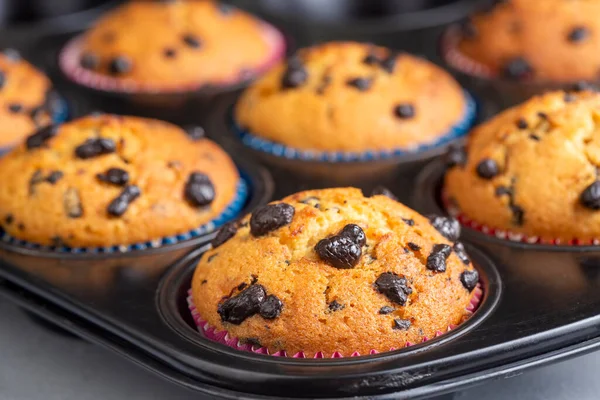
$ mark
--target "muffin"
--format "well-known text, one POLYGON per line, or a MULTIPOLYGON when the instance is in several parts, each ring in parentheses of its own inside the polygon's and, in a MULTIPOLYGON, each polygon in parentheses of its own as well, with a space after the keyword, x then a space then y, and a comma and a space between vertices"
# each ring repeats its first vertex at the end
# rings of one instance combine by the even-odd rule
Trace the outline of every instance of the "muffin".
POLYGON ((110 115, 95 115, 82 118, 60 126, 50 126, 43 128, 28 138, 25 143, 0 159, 0 224, 3 230, 13 238, 40 245, 76 248, 103 247, 151 242, 176 235, 186 234, 224 215, 239 211, 242 202, 238 190, 240 178, 235 165, 226 153, 214 143, 209 140, 188 134, 178 127, 161 121, 110 115))
POLYGON ((64 110, 58 109, 64 106, 57 103, 57 99, 52 91, 52 84, 46 76, 26 61, 22 59, 18 52, 12 49, 8 49, 0 52, 0 121, 0 153, 22 141, 39 127, 51 123, 54 118, 58 120, 64 119, 64 110))
POLYGON ((258 209, 238 222, 223 227, 213 242, 213 248, 203 255, 194 273, 191 290, 193 306, 200 319, 218 331, 227 331, 229 336, 268 349, 269 353, 284 352, 290 356, 300 353, 308 358, 321 353, 327 356, 337 353, 347 356, 387 351, 430 338, 467 318, 472 291, 478 283, 478 274, 471 264, 461 244, 457 242, 459 227, 458 222, 439 217, 429 220, 386 196, 364 197, 359 189, 342 188, 300 192, 258 209))
POLYGON ((591 91, 571 92, 556 91, 535 97, 523 104, 505 111, 475 129, 470 136, 465 151, 458 149, 451 150, 448 159, 450 167, 445 178, 444 193, 451 212, 461 214, 462 220, 499 236, 517 240, 563 243, 593 243, 600 237, 600 184, 599 180, 600 162, 600 137, 596 126, 600 118, 600 94, 591 91))
MULTIPOLYGON (((429 62, 407 54, 399 54, 385 48, 353 42, 332 42, 301 50, 286 62, 280 64, 244 91, 235 107, 234 119, 243 137, 249 134, 259 139, 258 150, 265 150, 265 142, 284 151, 274 151, 280 155, 289 156, 289 150, 316 154, 335 152, 347 154, 388 153, 398 150, 414 150, 464 134, 474 115, 472 102, 454 79, 446 72, 429 62)), ((254 145, 253 140, 244 140, 245 144, 254 145)))
POLYGON ((273 28, 250 15, 231 6, 212 1, 130 1, 120 6, 103 17, 88 31, 67 46, 60 61, 66 73, 78 82, 103 89, 134 91, 150 91, 173 92, 187 91, 210 85, 224 85, 246 80, 264 69, 275 59, 282 55, 284 46, 282 36, 273 28))
POLYGON ((600 1, 575 1, 553 0, 536 1, 524 0, 496 1, 492 8, 474 15, 463 25, 455 44, 459 53, 480 66, 479 71, 496 76, 520 81, 575 82, 581 80, 598 80, 600 68, 600 55, 596 50, 600 45, 600 22, 596 17, 600 12, 600 1))

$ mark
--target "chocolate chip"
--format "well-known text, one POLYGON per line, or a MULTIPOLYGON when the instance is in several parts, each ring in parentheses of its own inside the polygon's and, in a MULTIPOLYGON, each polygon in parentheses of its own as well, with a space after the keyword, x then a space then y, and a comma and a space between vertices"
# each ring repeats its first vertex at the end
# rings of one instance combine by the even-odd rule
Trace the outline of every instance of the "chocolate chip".
POLYGON ((600 181, 597 180, 590 185, 584 190, 580 196, 580 201, 583 206, 589 209, 596 210, 600 210, 600 181))
POLYGON ((127 184, 129 180, 129 173, 123 169, 117 168, 111 168, 104 172, 105 173, 100 173, 96 175, 97 179, 102 182, 107 183, 118 186, 123 186, 127 184))
POLYGON ((582 26, 579 26, 574 28, 568 33, 567 38, 568 41, 573 43, 577 43, 582 41, 588 38, 590 34, 590 32, 587 28, 582 26))
POLYGON ((411 250, 416 252, 421 250, 421 246, 418 245, 412 242, 408 242, 407 245, 411 250))
POLYGON ((0 89, 1 89, 5 86, 6 82, 6 74, 2 71, 0 71, 0 89))
POLYGON ((410 219, 402 218, 403 222, 405 222, 408 226, 412 226, 411 227, 415 225, 415 221, 412 219, 410 219))
POLYGON ((371 196, 375 196, 380 195, 387 197, 393 200, 398 201, 397 197, 388 189, 385 187, 380 185, 373 189, 371 193, 371 196))
POLYGON ((533 70, 527 60, 522 57, 517 57, 510 60, 504 65, 503 74, 506 78, 517 79, 522 79, 529 78, 533 74, 533 70))
POLYGON ((426 265, 427 269, 431 270, 435 272, 446 272, 446 261, 451 253, 452 249, 449 245, 443 244, 435 244, 430 254, 427 259, 426 265))
POLYGON ((47 182, 53 185, 57 183, 59 180, 63 178, 64 174, 62 171, 54 171, 50 173, 45 179, 47 182))
POLYGON ((574 92, 591 91, 598 91, 598 87, 595 85, 591 83, 583 81, 578 81, 580 82, 577 82, 571 86, 570 90, 574 92))
POLYGON ((134 185, 130 185, 125 187, 121 193, 110 203, 107 209, 108 214, 112 216, 119 217, 123 215, 127 210, 130 204, 135 200, 141 195, 141 191, 139 187, 134 185))
POLYGON ((410 320, 404 319, 394 319, 393 329, 396 330, 407 330, 410 328, 411 324, 410 320))
POLYGON ((378 277, 374 285, 377 291, 387 297, 391 301, 402 306, 405 305, 409 295, 412 293, 412 289, 409 287, 406 279, 392 272, 385 272, 378 277))
POLYGON ((445 217, 441 216, 431 215, 429 218, 431 225, 443 236, 447 239, 453 242, 457 241, 460 236, 460 223, 456 219, 449 217, 445 217))
POLYGON ((93 70, 97 69, 100 63, 100 59, 99 58, 96 54, 92 53, 84 53, 81 58, 80 61, 80 66, 85 69, 92 70, 93 70))
POLYGON ((529 134, 529 138, 535 141, 540 141, 541 139, 540 137, 535 134, 529 134))
POLYGON ((12 103, 8 105, 8 108, 11 113, 20 113, 22 110, 23 112, 23 105, 19 103, 12 103))
POLYGON ((372 83, 372 79, 368 78, 359 78, 361 77, 357 78, 350 79, 346 82, 347 84, 348 85, 357 89, 360 91, 366 91, 370 88, 372 83))
POLYGON ((459 242, 456 242, 453 247, 453 249, 457 256, 463 263, 463 264, 468 265, 470 264, 470 260, 466 252, 465 248, 463 244, 459 242))
POLYGON ((238 221, 230 221, 222 226, 217 233, 215 237, 211 242, 212 247, 215 248, 219 247, 233 237, 234 237, 237 232, 238 228, 238 221))
POLYGON ((463 285, 467 290, 472 291, 477 285, 479 281, 479 276, 477 271, 475 270, 466 270, 460 274, 460 280, 463 285))
POLYGON ((114 75, 120 75, 125 74, 131 71, 132 67, 132 62, 128 57, 124 56, 119 56, 110 61, 109 68, 109 72, 114 75))
POLYGON ((281 83, 283 89, 287 89, 296 88, 302 85, 307 81, 308 77, 308 73, 305 68, 301 62, 298 58, 293 58, 288 61, 287 69, 284 72, 281 83))
POLYGON ((116 145, 113 139, 107 138, 89 138, 84 143, 76 147, 75 152, 76 157, 82 159, 88 159, 96 157, 103 155, 114 153, 116 150, 116 145))
POLYGON ((77 219, 83 216, 83 208, 81 202, 80 195, 78 190, 70 187, 66 191, 63 196, 63 205, 65 212, 69 218, 77 219))
POLYGON ((546 120, 548 119, 548 115, 546 113, 542 112, 538 112, 537 114, 540 119, 546 120))
POLYGON ((362 61, 364 64, 371 65, 378 65, 382 62, 381 61, 374 53, 370 52, 371 53, 368 53, 362 61))
POLYGON ((2 51, 3 55, 9 60, 13 62, 17 62, 21 60, 22 58, 20 52, 15 49, 11 48, 7 48, 2 51))
POLYGON ((476 168, 476 171, 479 177, 488 180, 492 179, 500 173, 498 165, 495 160, 489 159, 484 159, 480 161, 476 168))
POLYGON ((387 72, 391 74, 394 72, 397 62, 398 53, 391 53, 388 57, 380 62, 381 67, 387 72))
POLYGON ((338 303, 337 300, 333 300, 332 302, 328 304, 328 306, 329 310, 333 312, 341 310, 345 308, 345 305, 338 303))
POLYGON ((412 119, 415 115, 415 109, 413 105, 408 103, 398 104, 394 109, 394 113, 396 117, 403 119, 412 119))
POLYGON ((194 172, 189 176, 184 189, 184 195, 187 202, 194 207, 203 207, 211 204, 214 200, 216 195, 215 188, 211 180, 206 174, 199 172, 194 172))
POLYGON ((32 149, 42 147, 46 142, 48 140, 55 136, 58 132, 58 127, 53 125, 49 125, 43 128, 42 128, 30 136, 26 140, 26 145, 27 149, 32 149))
POLYGON ((188 46, 192 48, 200 48, 202 43, 201 43, 200 39, 196 36, 191 34, 187 34, 182 37, 184 43, 188 46))
POLYGON ((206 136, 204 128, 200 126, 189 126, 185 127, 185 129, 186 134, 187 133, 188 137, 194 141, 197 141, 202 139, 206 136))
POLYGON ((261 309, 261 305, 265 300, 266 296, 266 292, 263 285, 253 284, 237 295, 226 300, 222 303, 218 305, 217 311, 223 322, 239 325, 248 318, 258 313, 261 309))
POLYGON ((164 57, 169 58, 173 58, 175 57, 177 53, 175 49, 171 48, 167 48, 163 50, 163 53, 164 57))
POLYGON ((517 128, 523 130, 528 129, 529 126, 527 122, 524 118, 520 118, 517 122, 517 128))
POLYGON ((381 315, 386 315, 391 313, 395 311, 396 310, 392 307, 388 306, 384 306, 380 308, 379 313, 381 315))
POLYGON ((338 235, 328 238, 320 240, 315 247, 315 251, 322 260, 334 267, 340 269, 350 269, 356 266, 358 263, 362 254, 361 246, 349 237, 338 235))
POLYGON ((252 235, 256 237, 263 236, 267 234, 291 223, 295 213, 294 207, 285 203, 278 203, 264 206, 254 211, 250 219, 250 230, 252 235))
POLYGON ((14 216, 11 214, 9 214, 5 216, 4 221, 6 225, 11 225, 14 221, 14 216))
POLYGON ((463 166, 466 164, 467 158, 466 152, 463 146, 454 144, 448 147, 448 150, 445 156, 445 162, 449 169, 456 166, 463 166))
POLYGON ((524 222, 525 211, 519 206, 512 204, 510 204, 510 208, 513 215, 513 224, 517 225, 518 226, 522 226, 524 222))
POLYGON ((362 247, 366 244, 366 236, 362 228, 355 224, 347 224, 342 230, 339 235, 350 238, 355 243, 362 247))

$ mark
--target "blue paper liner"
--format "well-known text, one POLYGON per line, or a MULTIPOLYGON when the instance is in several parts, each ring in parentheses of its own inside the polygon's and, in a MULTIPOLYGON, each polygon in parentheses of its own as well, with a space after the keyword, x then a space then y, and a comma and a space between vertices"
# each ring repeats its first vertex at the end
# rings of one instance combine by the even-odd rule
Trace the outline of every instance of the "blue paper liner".
POLYGON ((304 150, 293 148, 255 135, 239 125, 231 112, 230 120, 233 131, 241 140, 243 144, 253 149, 273 156, 306 161, 314 161, 334 163, 376 161, 416 154, 439 147, 466 135, 474 124, 477 114, 477 104, 471 94, 466 91, 464 93, 466 105, 461 120, 446 133, 440 136, 433 141, 410 147, 399 148, 390 150, 355 152, 304 150))
POLYGON ((90 248, 86 247, 78 248, 50 246, 46 246, 15 238, 0 228, 0 241, 8 244, 36 250, 75 254, 92 254, 121 253, 157 248, 168 245, 172 245, 180 242, 189 240, 214 231, 222 225, 238 216, 244 207, 249 196, 250 188, 246 179, 242 176, 237 185, 237 190, 233 200, 217 218, 205 224, 186 233, 174 235, 136 244, 128 245, 119 245, 104 247, 96 247, 90 248))

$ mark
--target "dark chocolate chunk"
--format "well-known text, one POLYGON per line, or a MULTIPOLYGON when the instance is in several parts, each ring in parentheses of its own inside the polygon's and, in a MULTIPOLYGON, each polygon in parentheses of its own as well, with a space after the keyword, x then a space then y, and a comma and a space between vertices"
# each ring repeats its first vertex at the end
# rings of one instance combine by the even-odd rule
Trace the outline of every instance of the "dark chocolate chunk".
POLYGON ((76 157, 82 159, 87 159, 95 157, 112 153, 116 152, 116 144, 112 139, 108 138, 89 138, 82 144, 76 147, 75 152, 76 157))
POLYGON ((336 235, 334 236, 320 240, 315 247, 315 251, 322 260, 334 267, 340 269, 350 269, 356 266, 358 263, 362 254, 361 246, 354 241, 354 240, 346 236, 336 235))
POLYGON ((233 237, 234 237, 237 232, 238 228, 238 221, 230 221, 221 227, 217 233, 215 237, 211 242, 212 247, 215 248, 219 247, 233 237))
POLYGON ((20 113, 22 110, 23 112, 23 105, 19 103, 12 103, 8 105, 8 110, 12 113, 20 113))
POLYGON ((359 90, 360 91, 366 91, 370 88, 372 83, 372 79, 368 78, 362 78, 361 77, 357 78, 351 79, 347 81, 347 85, 351 86, 359 90))
MULTIPOLYGON (((518 206, 514 204, 510 204, 510 208, 513 215, 513 224, 517 225, 518 226, 522 226, 524 222, 525 211, 519 206, 518 206)), ((512 198, 511 201, 512 203, 512 198)))
POLYGON ((78 190, 74 188, 68 188, 63 196, 63 205, 65 212, 69 218, 79 218, 83 216, 83 208, 81 202, 80 195, 78 190))
POLYGON ((14 222, 14 216, 11 214, 9 214, 5 216, 4 220, 5 224, 10 225, 14 222))
POLYGON ((381 315, 386 315, 391 313, 395 311, 396 310, 392 307, 388 306, 384 306, 380 308, 379 313, 381 315))
POLYGON ((192 140, 197 141, 202 139, 205 138, 206 134, 204 128, 200 126, 186 126, 185 130, 187 134, 192 140))
POLYGON ((288 61, 287 69, 284 72, 282 79, 282 88, 287 89, 296 88, 302 85, 307 81, 308 77, 308 73, 299 58, 293 58, 288 61))
POLYGON ((100 63, 100 59, 99 58, 96 54, 87 52, 83 54, 80 60, 80 66, 85 69, 92 70, 93 70, 97 69, 100 63))
POLYGON ((507 195, 511 196, 512 194, 512 189, 509 187, 504 186, 500 186, 496 188, 495 192, 496 196, 501 197, 499 196, 507 195))
POLYGON ((163 50, 163 53, 164 57, 169 58, 173 58, 175 57, 177 53, 175 49, 171 48, 167 48, 163 50))
POLYGON ((127 185, 123 190, 109 205, 107 209, 108 214, 112 216, 119 217, 123 215, 127 210, 130 204, 135 200, 141 195, 141 191, 139 187, 134 185, 127 185))
POLYGON ((590 33, 590 32, 587 28, 582 26, 579 26, 574 28, 568 33, 567 38, 568 41, 573 43, 577 43, 583 41, 589 37, 590 33))
POLYGON ((337 311, 341 310, 345 308, 345 305, 341 304, 335 300, 332 301, 332 302, 328 304, 328 306, 329 310, 334 312, 337 311))
POLYGON ((231 323, 236 325, 240 324, 248 318, 258 313, 261 309, 261 304, 265 301, 266 295, 266 291, 262 285, 253 284, 247 288, 236 296, 230 298, 226 300, 218 306, 217 311, 223 322, 231 323))
POLYGON ((362 247, 366 244, 366 236, 364 232, 361 227, 355 224, 347 224, 342 230, 339 235, 350 238, 352 240, 357 244, 362 247))
POLYGON ((466 270, 460 274, 460 280, 463 285, 467 290, 472 291, 477 285, 479 281, 479 276, 477 271, 475 270, 466 270))
POLYGON ((374 284, 377 291, 387 297, 391 301, 402 306, 405 305, 409 295, 412 293, 412 289, 409 287, 406 279, 392 272, 385 272, 378 277, 374 284))
POLYGON ((456 242, 453 247, 454 252, 455 252, 458 257, 463 263, 463 264, 468 265, 470 264, 470 260, 466 252, 465 248, 463 244, 459 242, 456 242))
POLYGON ((529 63, 525 58, 521 57, 517 57, 510 60, 505 64, 503 71, 503 75, 507 78, 516 79, 520 79, 518 80, 529 78, 533 74, 533 70, 529 63))
POLYGON ((96 176, 99 181, 119 186, 123 186, 127 184, 129 180, 129 173, 123 169, 117 168, 111 168, 106 171, 102 173, 97 174, 96 176))
POLYGON ((59 180, 63 178, 64 174, 62 171, 54 171, 50 173, 45 179, 47 182, 53 185, 57 183, 59 180))
POLYGON ((476 167, 476 171, 479 177, 489 180, 492 179, 499 174, 499 167, 495 160, 489 159, 482 159, 476 167))
POLYGON ((408 242, 407 245, 412 251, 417 251, 421 250, 421 246, 418 245, 412 242, 408 242))
POLYGON ((414 117, 415 115, 415 109, 413 105, 408 103, 404 103, 396 106, 395 105, 394 112, 395 116, 402 119, 410 119, 414 117))
POLYGON ((600 181, 597 180, 590 185, 584 190, 580 196, 580 201, 583 206, 589 209, 596 210, 600 210, 600 181))
POLYGON ((58 132, 58 127, 53 125, 49 125, 39 130, 30 136, 26 140, 26 148, 31 149, 42 147, 45 143, 48 140, 55 136, 58 132))
POLYGON ((406 319, 402 319, 396 318, 398 319, 394 319, 394 322, 393 329, 398 330, 407 330, 409 329, 411 325, 411 321, 406 319))
POLYGON ((527 122, 524 118, 520 118, 517 122, 517 127, 522 130, 528 129, 529 126, 527 122))
POLYGON ((192 48, 200 48, 202 44, 200 39, 196 36, 192 34, 187 34, 183 36, 183 40, 186 45, 192 48))
POLYGON ((467 159, 467 155, 464 147, 460 145, 453 144, 448 147, 448 150, 445 156, 445 161, 446 165, 450 168, 457 166, 465 166, 467 159))
POLYGON ((537 114, 540 119, 544 119, 544 120, 548 119, 548 115, 546 113, 542 112, 538 112, 537 114))
POLYGON ((531 133, 533 134, 529 134, 529 138, 535 141, 540 141, 541 139, 540 137, 535 134, 531 133))
POLYGON ((114 75, 120 75, 125 74, 131 71, 133 64, 129 58, 125 56, 119 56, 110 61, 109 68, 109 72, 114 75))
POLYGON ((216 193, 215 188, 211 180, 206 174, 199 172, 194 172, 189 176, 184 189, 184 195, 187 202, 194 207, 203 207, 209 205, 214 201, 216 193))
POLYGON ((371 196, 382 195, 387 197, 393 200, 398 201, 397 197, 388 189, 385 187, 380 185, 373 189, 371 193, 371 196))
POLYGON ((591 91, 598 91, 598 87, 592 83, 583 81, 578 81, 580 82, 577 82, 571 86, 570 90, 574 92, 591 91))
POLYGON ((250 230, 252 235, 256 237, 263 236, 267 234, 291 223, 295 213, 294 207, 285 203, 278 203, 264 206, 254 211, 250 219, 250 230))
POLYGON ((443 244, 435 244, 430 254, 427 259, 426 265, 427 269, 431 270, 435 272, 446 272, 446 261, 451 253, 452 249, 449 245, 443 244))
POLYGON ((451 217, 445 217, 441 216, 431 215, 429 218, 431 225, 441 234, 447 239, 453 242, 457 241, 460 236, 460 223, 455 219, 451 217))
POLYGON ((37 185, 45 180, 41 170, 37 169, 32 175, 29 180, 29 194, 30 196, 35 194, 36 190, 35 191, 36 185, 37 185))
POLYGON ((364 64, 371 65, 378 65, 382 62, 381 61, 374 53, 370 52, 369 52, 362 61, 364 64))
POLYGON ((380 64, 383 69, 390 74, 394 72, 397 62, 398 53, 391 52, 388 57, 381 61, 380 64))
POLYGON ((415 221, 412 219, 410 219, 402 218, 403 222, 405 222, 408 226, 412 226, 411 227, 415 225, 415 221))
POLYGON ((21 60, 21 55, 19 51, 15 49, 11 48, 7 48, 2 51, 2 52, 5 57, 9 60, 13 62, 17 62, 21 60))

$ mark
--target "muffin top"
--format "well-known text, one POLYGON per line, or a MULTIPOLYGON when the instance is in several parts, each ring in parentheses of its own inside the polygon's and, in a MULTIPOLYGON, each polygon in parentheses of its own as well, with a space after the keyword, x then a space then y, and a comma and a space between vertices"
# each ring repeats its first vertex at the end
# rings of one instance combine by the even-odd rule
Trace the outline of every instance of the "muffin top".
MULTIPOLYGON (((429 220, 390 198, 381 195, 365 198, 358 189, 343 188, 300 192, 257 210, 237 223, 226 225, 213 241, 213 249, 204 254, 197 267, 192 282, 193 300, 201 317, 213 326, 243 340, 266 347, 272 352, 285 350, 290 356, 302 350, 308 358, 321 351, 330 356, 336 350, 349 357, 355 350, 366 356, 370 350, 388 351, 392 348, 403 348, 406 342, 420 342, 423 337, 433 337, 437 331, 445 332, 450 324, 459 324, 466 316, 472 288, 477 284, 478 277, 467 257, 461 244, 455 244, 438 232, 429 220)), ((459 233, 458 222, 438 217, 431 221, 450 239, 456 240, 459 233)))
POLYGON ((464 118, 466 103, 462 89, 450 75, 432 63, 407 54, 398 54, 382 47, 350 42, 332 42, 301 50, 289 60, 274 68, 244 92, 236 105, 235 117, 238 124, 257 136, 295 148, 306 150, 337 151, 389 150, 433 142, 464 118))
POLYGON ((48 95, 51 88, 51 82, 46 76, 22 58, 16 50, 8 49, 0 52, 0 122, 0 148, 16 144, 38 128, 51 122, 51 118, 48 109, 48 95))
POLYGON ((105 75, 126 79, 137 84, 164 89, 225 83, 236 81, 265 64, 273 52, 272 31, 261 21, 231 6, 211 1, 131 1, 119 7, 102 18, 83 36, 80 63, 83 68, 105 75))
POLYGON ((559 91, 532 98, 523 104, 507 110, 475 129, 469 137, 465 152, 460 149, 453 149, 449 154, 448 160, 451 167, 445 177, 445 192, 449 202, 473 221, 498 229, 544 239, 560 239, 564 242, 574 239, 588 240, 600 238, 600 132, 597 127, 600 122, 600 94, 588 91, 566 93, 559 91))
POLYGON ((60 126, 48 126, 31 135, 24 144, 0 159, 0 170, 3 178, 0 182, 0 224, 5 231, 16 238, 45 245, 65 245, 71 247, 99 247, 139 243, 188 232, 214 219, 230 204, 235 195, 239 177, 235 165, 225 152, 208 139, 196 139, 178 127, 161 121, 109 115, 89 116, 60 126))
POLYGON ((507 78, 546 80, 558 82, 571 82, 579 80, 597 80, 600 76, 600 54, 597 50, 600 45, 600 21, 597 17, 600 13, 600 0, 575 1, 553 0, 534 1, 528 0, 505 0, 496 2, 493 8, 475 15, 463 25, 462 36, 459 47, 462 53, 507 78))

